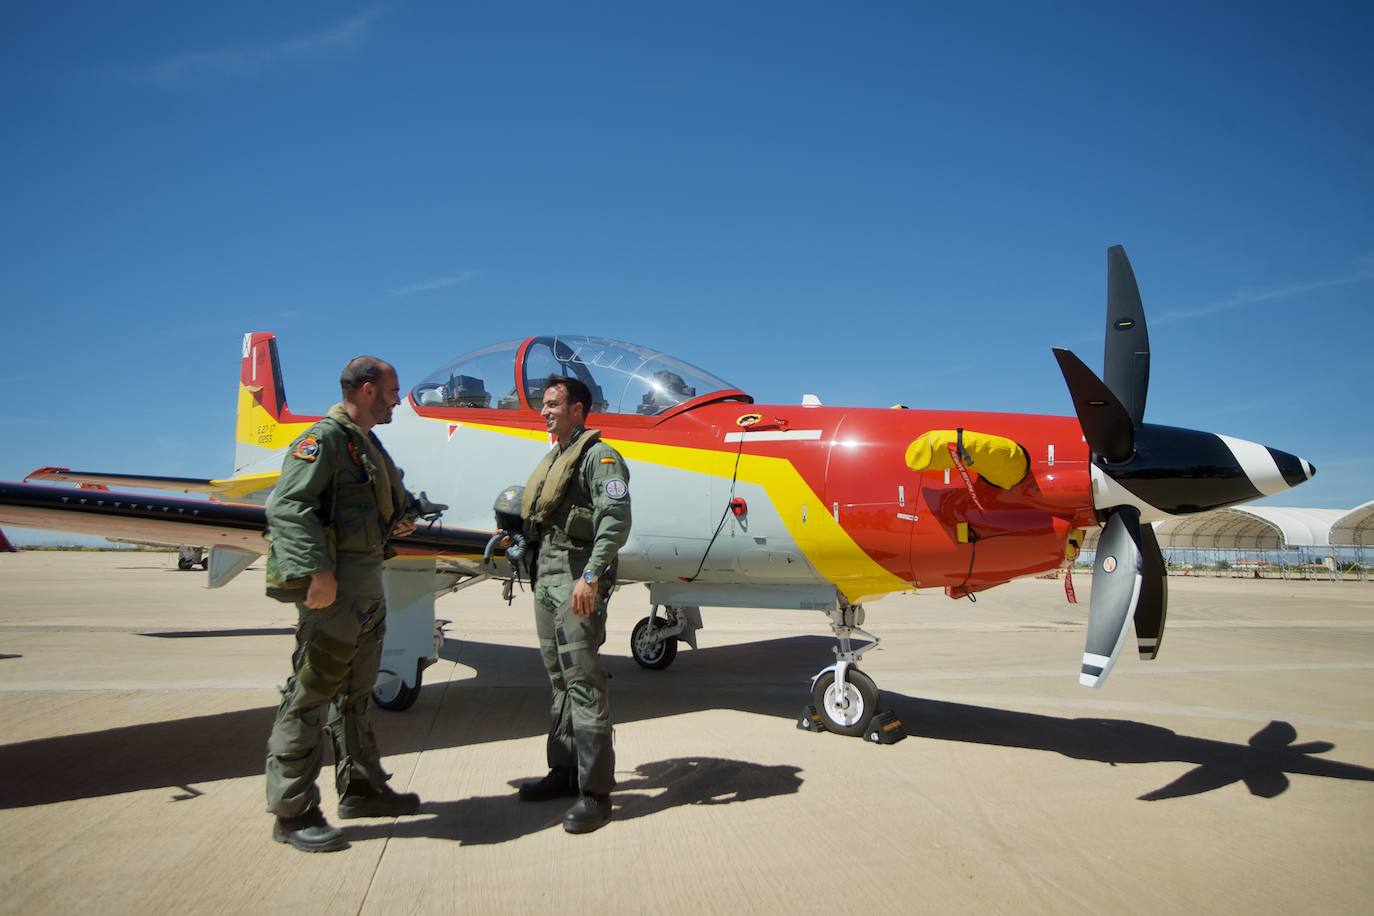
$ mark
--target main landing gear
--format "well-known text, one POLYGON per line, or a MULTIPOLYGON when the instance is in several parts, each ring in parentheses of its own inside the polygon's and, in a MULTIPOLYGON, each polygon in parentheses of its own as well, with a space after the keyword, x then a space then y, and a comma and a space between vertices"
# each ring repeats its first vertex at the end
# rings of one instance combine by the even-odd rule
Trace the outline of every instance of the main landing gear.
POLYGON ((696 648, 696 630, 702 627, 700 608, 696 606, 680 606, 662 605, 663 617, 659 616, 659 605, 653 605, 649 616, 640 620, 633 629, 631 636, 631 648, 634 659, 641 667, 652 670, 663 670, 670 666, 677 655, 679 639, 685 640, 692 648, 696 648))

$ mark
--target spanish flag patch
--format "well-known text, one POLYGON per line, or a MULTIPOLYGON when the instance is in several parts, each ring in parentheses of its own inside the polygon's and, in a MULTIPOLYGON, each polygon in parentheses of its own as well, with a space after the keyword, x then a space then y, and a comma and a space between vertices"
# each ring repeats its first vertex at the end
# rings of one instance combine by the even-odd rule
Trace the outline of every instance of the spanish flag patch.
POLYGON ((600 461, 601 464, 616 464, 616 459, 612 457, 607 456, 601 458, 600 461))
POLYGON ((291 453, 292 457, 307 461, 312 462, 318 457, 319 449, 319 439, 314 435, 308 435, 299 441, 291 453))

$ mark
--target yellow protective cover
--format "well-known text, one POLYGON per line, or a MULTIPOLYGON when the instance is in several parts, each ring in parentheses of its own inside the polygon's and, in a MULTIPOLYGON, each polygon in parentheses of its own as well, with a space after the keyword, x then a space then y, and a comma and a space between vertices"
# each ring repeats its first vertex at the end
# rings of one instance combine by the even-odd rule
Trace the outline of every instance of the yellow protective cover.
MULTIPOLYGON (((973 461, 967 466, 990 483, 1002 489, 1009 489, 1024 479, 1029 469, 1029 459, 1024 449, 1009 438, 964 429, 963 434, 963 447, 973 461)), ((914 471, 951 469, 955 466, 948 445, 957 441, 957 430, 933 430, 925 433, 912 442, 906 451, 905 458, 907 465, 914 471)))

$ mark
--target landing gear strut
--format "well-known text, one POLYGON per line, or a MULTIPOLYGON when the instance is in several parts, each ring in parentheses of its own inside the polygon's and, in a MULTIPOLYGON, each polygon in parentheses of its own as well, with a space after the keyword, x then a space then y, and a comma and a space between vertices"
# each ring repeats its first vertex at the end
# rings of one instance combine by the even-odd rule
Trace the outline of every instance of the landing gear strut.
POLYGON ((818 673, 813 680, 812 695, 815 709, 826 730, 848 736, 863 736, 878 711, 878 688, 870 677, 855 667, 862 656, 880 642, 880 638, 860 628, 865 616, 862 605, 850 605, 842 600, 837 607, 829 611, 830 624, 839 644, 834 650, 837 662, 818 673), (870 641, 856 649, 851 640, 856 633, 870 641))
POLYGON ((699 607, 663 605, 663 617, 658 615, 660 605, 653 605, 649 616, 640 620, 633 629, 631 637, 631 648, 634 659, 641 667, 652 670, 666 669, 676 657, 679 639, 685 640, 692 648, 696 648, 695 633, 702 625, 699 607))

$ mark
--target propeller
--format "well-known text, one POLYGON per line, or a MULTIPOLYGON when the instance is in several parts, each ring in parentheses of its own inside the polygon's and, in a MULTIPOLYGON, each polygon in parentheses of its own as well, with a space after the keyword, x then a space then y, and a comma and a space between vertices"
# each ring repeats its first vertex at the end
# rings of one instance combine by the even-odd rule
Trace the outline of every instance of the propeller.
MULTIPOLYGON (((1130 461, 1136 454, 1147 399, 1150 353, 1145 315, 1134 272, 1122 246, 1114 246, 1107 251, 1107 324, 1104 351, 1104 382, 1071 351, 1057 348, 1053 351, 1066 381, 1084 437, 1095 456, 1110 465, 1130 461)), ((1128 627, 1134 621, 1141 658, 1149 660, 1157 656, 1167 612, 1167 577, 1163 555, 1152 527, 1141 524, 1139 509, 1129 505, 1105 507, 1104 530, 1097 547, 1088 627, 1080 679, 1082 685, 1099 688, 1110 672, 1123 645, 1128 627)))

